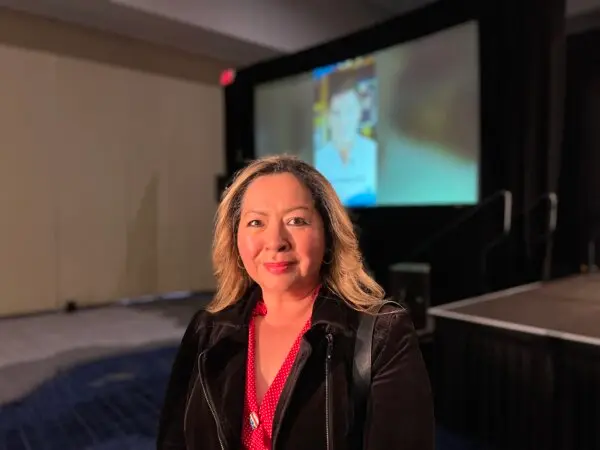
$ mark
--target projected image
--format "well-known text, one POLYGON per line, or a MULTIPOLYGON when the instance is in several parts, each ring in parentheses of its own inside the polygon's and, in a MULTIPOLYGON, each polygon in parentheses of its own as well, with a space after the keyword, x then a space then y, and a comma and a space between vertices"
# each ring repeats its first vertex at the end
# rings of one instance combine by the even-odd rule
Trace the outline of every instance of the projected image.
POLYGON ((315 70, 313 76, 315 83, 314 126, 314 165, 331 183, 344 204, 353 207, 376 205, 377 183, 377 143, 375 134, 377 113, 376 101, 376 78, 373 58, 361 58, 341 64, 315 70))
POLYGON ((295 154, 313 165, 327 177, 345 205, 352 207, 387 206, 413 206, 474 204, 479 201, 479 73, 477 24, 471 22, 365 56, 314 70, 308 73, 259 85, 255 91, 255 147, 257 156, 285 153, 295 154))

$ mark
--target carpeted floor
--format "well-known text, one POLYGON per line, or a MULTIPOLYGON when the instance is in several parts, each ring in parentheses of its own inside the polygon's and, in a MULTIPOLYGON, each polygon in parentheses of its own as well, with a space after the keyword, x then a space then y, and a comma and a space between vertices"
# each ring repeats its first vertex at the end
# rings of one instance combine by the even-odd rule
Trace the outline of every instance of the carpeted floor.
MULTIPOLYGON (((174 347, 166 347, 117 356, 82 365, 61 373, 21 399, 0 407, 0 450, 154 450, 154 441, 160 407, 175 351, 174 347)), ((480 450, 439 429, 437 450, 480 450)))
POLYGON ((20 400, 0 407, 0 450, 144 450, 153 448, 159 410, 175 349, 170 347, 114 357, 83 365, 60 374, 20 400))

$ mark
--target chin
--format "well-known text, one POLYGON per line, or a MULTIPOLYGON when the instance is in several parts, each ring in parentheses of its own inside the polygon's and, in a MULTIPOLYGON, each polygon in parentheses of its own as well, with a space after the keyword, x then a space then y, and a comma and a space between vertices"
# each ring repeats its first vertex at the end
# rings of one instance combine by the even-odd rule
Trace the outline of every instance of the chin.
POLYGON ((293 289, 296 280, 291 277, 279 277, 279 279, 266 279, 261 283, 260 283, 263 290, 267 290, 273 292, 285 292, 293 289))
POLYGON ((260 284, 263 290, 267 290, 273 292, 282 292, 291 291, 297 289, 305 284, 308 281, 296 271, 293 271, 289 273, 276 275, 267 272, 263 274, 260 284))

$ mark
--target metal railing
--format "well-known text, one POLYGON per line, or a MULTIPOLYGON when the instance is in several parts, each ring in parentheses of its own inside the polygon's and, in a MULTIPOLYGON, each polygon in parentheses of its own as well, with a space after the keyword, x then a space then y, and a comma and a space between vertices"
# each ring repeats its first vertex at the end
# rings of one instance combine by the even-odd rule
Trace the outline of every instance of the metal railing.
MULTIPOLYGON (((513 217, 512 213, 513 205, 513 200, 512 193, 507 190, 500 190, 491 195, 475 206, 471 208, 434 234, 410 254, 409 260, 412 260, 432 248, 443 238, 466 223, 480 212, 501 199, 504 205, 503 212, 502 232, 499 237, 500 240, 510 234, 512 227, 513 217)), ((498 239, 494 237, 494 241, 498 239)))
MULTIPOLYGON (((556 193, 552 192, 548 192, 541 196, 513 220, 522 219, 529 217, 543 202, 548 202, 548 220, 544 227, 544 231, 539 235, 532 239, 537 242, 541 241, 545 243, 544 255, 542 263, 541 279, 545 281, 551 279, 553 240, 557 225, 558 205, 558 197, 556 193)), ((482 250, 480 256, 480 275, 482 283, 482 292, 487 291, 486 281, 487 277, 487 263, 490 252, 502 242, 504 241, 505 235, 504 234, 486 244, 482 250)))

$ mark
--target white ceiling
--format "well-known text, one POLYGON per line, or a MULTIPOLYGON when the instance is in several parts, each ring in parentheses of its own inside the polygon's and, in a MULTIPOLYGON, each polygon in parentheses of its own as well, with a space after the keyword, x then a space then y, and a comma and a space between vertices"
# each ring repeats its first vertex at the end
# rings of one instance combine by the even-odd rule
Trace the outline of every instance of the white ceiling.
MULTIPOLYGON (((397 14, 422 6, 436 0, 0 0, 0 5, 15 9, 174 47, 225 61, 237 66, 248 64, 283 53, 293 52, 343 35, 368 26, 397 14)), ((582 14, 600 7, 600 0, 568 0, 568 15, 582 14)))

